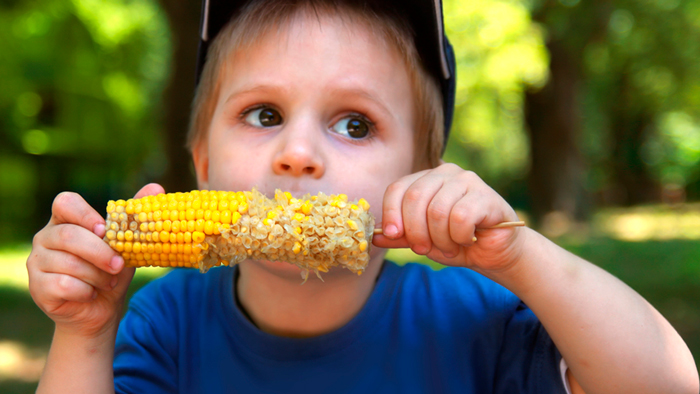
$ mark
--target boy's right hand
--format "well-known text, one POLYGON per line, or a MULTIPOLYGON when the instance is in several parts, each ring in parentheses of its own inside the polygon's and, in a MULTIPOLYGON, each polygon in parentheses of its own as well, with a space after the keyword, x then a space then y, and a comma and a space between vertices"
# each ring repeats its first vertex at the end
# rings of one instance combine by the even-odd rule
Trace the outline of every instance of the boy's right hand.
MULTIPOLYGON (((105 219, 76 193, 65 192, 57 195, 52 208, 52 216, 48 224, 34 236, 32 250, 27 262, 30 293, 36 304, 55 322, 57 330, 66 330, 74 334, 87 337, 96 337, 117 326, 128 286, 134 274, 134 268, 124 268, 124 259, 106 243, 102 239, 105 233, 105 219)), ((165 192, 160 185, 150 184, 145 186, 136 194, 136 198, 165 192)))

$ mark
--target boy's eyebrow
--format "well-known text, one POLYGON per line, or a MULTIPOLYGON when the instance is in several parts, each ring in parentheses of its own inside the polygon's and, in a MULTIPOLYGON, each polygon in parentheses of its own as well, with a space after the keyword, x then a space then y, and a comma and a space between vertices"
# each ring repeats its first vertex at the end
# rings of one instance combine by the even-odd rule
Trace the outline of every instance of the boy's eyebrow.
MULTIPOLYGON (((382 111, 391 116, 392 113, 380 98, 368 91, 360 88, 347 88, 341 87, 339 88, 332 88, 328 90, 328 94, 330 95, 342 97, 353 96, 359 96, 372 102, 378 106, 382 111)), ((237 96, 260 92, 267 92, 287 94, 292 93, 289 88, 283 86, 271 85, 257 85, 250 87, 243 87, 242 89, 231 92, 224 103, 225 105, 237 96)))
POLYGON ((237 96, 253 93, 260 92, 271 92, 288 93, 289 89, 282 86, 264 85, 257 85, 250 87, 243 87, 242 89, 231 92, 227 98, 224 103, 226 104, 230 101, 237 96))
POLYGON ((350 95, 360 96, 371 101, 377 105, 386 113, 391 116, 392 113, 380 98, 374 95, 370 92, 366 90, 358 88, 340 88, 338 89, 333 89, 331 92, 339 96, 343 96, 350 95))

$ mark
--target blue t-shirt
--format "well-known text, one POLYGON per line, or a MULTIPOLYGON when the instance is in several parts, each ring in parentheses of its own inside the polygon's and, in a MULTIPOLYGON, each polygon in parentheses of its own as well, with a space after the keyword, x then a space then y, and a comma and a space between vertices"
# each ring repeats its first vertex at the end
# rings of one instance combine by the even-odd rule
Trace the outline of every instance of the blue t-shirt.
POLYGON ((537 318, 519 299, 503 287, 468 269, 446 268, 438 272, 417 263, 400 266, 387 261, 365 306, 349 323, 334 332, 317 337, 300 339, 275 336, 261 331, 247 319, 235 300, 235 268, 216 268, 203 275, 194 270, 178 269, 151 283, 134 296, 117 335, 114 369, 116 391, 128 393, 314 393, 436 393, 449 392, 472 393, 565 393, 559 367, 561 357, 537 318))

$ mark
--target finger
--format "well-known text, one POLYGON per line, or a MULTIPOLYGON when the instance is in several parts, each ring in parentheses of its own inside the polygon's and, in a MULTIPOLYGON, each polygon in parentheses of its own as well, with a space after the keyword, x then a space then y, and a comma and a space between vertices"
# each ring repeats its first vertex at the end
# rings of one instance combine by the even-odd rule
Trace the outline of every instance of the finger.
POLYGON ((487 224, 493 220, 487 220, 488 213, 497 209, 489 198, 478 191, 472 191, 455 204, 450 214, 449 225, 451 239, 458 244, 467 246, 474 243, 475 234, 475 230, 478 225, 487 224))
POLYGON ((134 197, 136 199, 141 198, 147 196, 160 194, 165 192, 164 188, 160 185, 156 183, 149 183, 143 187, 138 191, 134 197))
POLYGON ((89 262, 104 271, 114 274, 118 273, 122 268, 124 264, 123 258, 99 237, 85 229, 71 224, 62 224, 54 227, 46 238, 44 246, 49 249, 68 252, 81 258, 89 262))
POLYGON ((53 305, 61 303, 64 301, 89 302, 93 300, 97 294, 95 288, 87 283, 69 275, 50 273, 41 276, 38 285, 44 287, 45 301, 47 306, 53 304, 53 305))
POLYGON ((39 265, 39 269, 45 273, 68 275, 87 283, 93 287, 108 291, 113 289, 112 281, 115 276, 101 270, 89 262, 75 255, 60 251, 50 250, 46 250, 45 255, 39 265))
POLYGON ((383 235, 379 234, 373 236, 372 240, 372 244, 377 247, 382 248, 391 248, 395 249, 404 248, 410 248, 410 246, 406 239, 403 237, 396 239, 392 239, 383 235))
POLYGON ((104 236, 105 222, 104 218, 85 201, 81 196, 76 193, 70 192, 62 192, 56 196, 53 202, 52 209, 52 217, 49 223, 54 225, 68 223, 77 225, 89 230, 99 237, 104 236))
POLYGON ((411 184, 428 171, 422 171, 417 173, 406 176, 391 184, 387 189, 384 195, 382 211, 382 222, 381 226, 385 237, 392 239, 397 239, 403 237, 404 233, 404 225, 402 215, 402 202, 406 191, 411 184))
POLYGON ((452 209, 455 205, 466 193, 464 184, 455 182, 451 182, 443 186, 436 194, 430 202, 427 209, 428 227, 429 235, 434 247, 440 250, 444 256, 449 258, 458 255, 461 246, 452 240, 450 232, 450 218, 452 209))
POLYGON ((433 198, 443 186, 443 178, 426 174, 409 186, 404 195, 402 203, 402 211, 405 237, 415 253, 422 255, 429 253, 433 245, 428 228, 428 217, 427 213, 428 207, 433 198))

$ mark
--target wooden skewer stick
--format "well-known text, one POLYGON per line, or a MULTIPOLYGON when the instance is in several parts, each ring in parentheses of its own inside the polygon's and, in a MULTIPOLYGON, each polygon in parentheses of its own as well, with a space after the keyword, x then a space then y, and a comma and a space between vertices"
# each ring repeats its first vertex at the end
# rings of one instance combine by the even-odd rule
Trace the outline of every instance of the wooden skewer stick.
MULTIPOLYGON (((503 222, 490 227, 484 228, 477 228, 476 231, 494 229, 501 228, 520 227, 525 226, 525 222, 523 221, 514 221, 510 222, 503 222)), ((383 234, 383 230, 380 228, 375 228, 374 230, 374 234, 377 235, 379 234, 383 234)))

